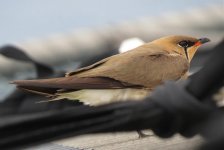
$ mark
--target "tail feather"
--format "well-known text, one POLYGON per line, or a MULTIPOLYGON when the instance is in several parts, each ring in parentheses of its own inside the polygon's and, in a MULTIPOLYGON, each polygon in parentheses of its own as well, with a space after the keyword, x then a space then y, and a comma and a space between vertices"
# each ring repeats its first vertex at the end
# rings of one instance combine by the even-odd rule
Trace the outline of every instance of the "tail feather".
POLYGON ((33 80, 19 80, 11 82, 12 84, 16 84, 18 88, 22 89, 26 91, 38 94, 47 96, 51 96, 55 94, 56 93, 58 89, 63 88, 63 87, 58 85, 57 83, 59 82, 56 82, 61 80, 61 78, 55 78, 53 79, 49 79, 33 80))

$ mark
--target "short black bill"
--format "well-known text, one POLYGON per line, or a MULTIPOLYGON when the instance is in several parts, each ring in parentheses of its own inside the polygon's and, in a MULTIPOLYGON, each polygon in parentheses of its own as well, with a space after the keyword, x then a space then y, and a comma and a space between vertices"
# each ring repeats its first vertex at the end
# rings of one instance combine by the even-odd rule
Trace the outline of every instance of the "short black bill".
POLYGON ((200 38, 199 41, 201 44, 208 43, 206 42, 212 41, 210 39, 206 38, 200 38))
POLYGON ((200 40, 199 38, 197 42, 195 42, 194 46, 199 46, 210 41, 210 39, 206 38, 200 38, 200 40))

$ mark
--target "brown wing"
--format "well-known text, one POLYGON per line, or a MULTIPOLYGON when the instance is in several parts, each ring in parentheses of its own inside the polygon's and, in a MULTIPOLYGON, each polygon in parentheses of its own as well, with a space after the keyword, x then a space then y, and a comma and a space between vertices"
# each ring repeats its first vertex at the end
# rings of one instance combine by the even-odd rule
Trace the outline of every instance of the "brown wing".
MULTIPOLYGON (((132 50, 128 51, 124 53, 119 54, 108 57, 97 62, 93 64, 86 67, 81 68, 71 72, 66 73, 67 78, 69 76, 71 76, 76 75, 82 72, 84 72, 95 68, 101 66, 110 60, 114 59, 112 58, 118 59, 123 57, 123 58, 125 59, 124 60, 128 59, 129 56, 134 57, 137 55, 141 54, 144 53, 142 54, 148 53, 149 55, 153 54, 151 55, 163 53, 165 52, 162 50, 158 50, 158 47, 153 47, 153 48, 151 47, 141 46, 139 47, 138 47, 132 50), (128 57, 126 58, 124 58, 124 57, 128 57)), ((118 61, 122 63, 122 60, 118 60, 118 61)), ((146 43, 145 45, 147 45, 146 43)))
POLYGON ((113 57, 108 60, 103 64, 98 66, 93 69, 85 70, 85 71, 74 74, 74 76, 79 77, 106 77, 114 79, 118 81, 127 83, 135 85, 140 85, 145 87, 152 88, 160 84, 166 80, 177 80, 183 76, 187 71, 189 67, 189 63, 188 63, 187 59, 177 54, 170 54, 164 51, 165 52, 161 52, 152 54, 141 53, 137 53, 134 55, 126 54, 113 57))
POLYGON ((102 77, 96 78, 98 77, 92 78, 82 78, 71 76, 69 77, 55 78, 51 79, 31 80, 21 80, 13 81, 12 83, 17 85, 17 87, 18 87, 25 90, 39 94, 46 95, 52 95, 58 91, 59 89, 63 89, 64 91, 86 89, 114 89, 131 87, 140 88, 140 86, 133 85, 125 83, 120 82, 113 79, 102 77))

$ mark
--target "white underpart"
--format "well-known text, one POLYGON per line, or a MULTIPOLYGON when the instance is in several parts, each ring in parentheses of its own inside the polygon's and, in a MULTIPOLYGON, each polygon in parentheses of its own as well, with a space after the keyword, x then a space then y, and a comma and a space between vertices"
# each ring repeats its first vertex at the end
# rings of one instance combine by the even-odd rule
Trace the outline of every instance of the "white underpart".
POLYGON ((121 44, 119 48, 119 53, 123 53, 127 51, 135 48, 144 44, 145 42, 142 40, 136 37, 135 38, 131 38, 124 40, 121 44))
POLYGON ((57 98, 53 99, 56 100, 66 98, 72 100, 78 100, 82 102, 84 102, 84 104, 96 106, 94 105, 100 105, 118 101, 135 100, 141 100, 149 94, 150 94, 150 92, 149 90, 141 89, 134 89, 128 88, 126 89, 93 89, 95 90, 90 89, 75 91, 76 92, 59 93, 57 98))

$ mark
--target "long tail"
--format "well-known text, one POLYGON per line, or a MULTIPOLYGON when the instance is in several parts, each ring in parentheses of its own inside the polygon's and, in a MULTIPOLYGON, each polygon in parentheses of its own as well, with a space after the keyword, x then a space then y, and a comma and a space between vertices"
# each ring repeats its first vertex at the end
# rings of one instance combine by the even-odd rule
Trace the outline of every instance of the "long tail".
POLYGON ((16 84, 17 87, 27 91, 43 95, 50 96, 54 95, 57 91, 57 90, 61 89, 66 88, 66 85, 63 78, 52 78, 54 79, 49 79, 31 80, 18 80, 10 82, 13 84, 16 84))

